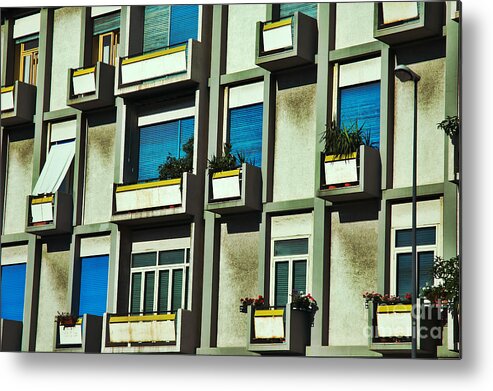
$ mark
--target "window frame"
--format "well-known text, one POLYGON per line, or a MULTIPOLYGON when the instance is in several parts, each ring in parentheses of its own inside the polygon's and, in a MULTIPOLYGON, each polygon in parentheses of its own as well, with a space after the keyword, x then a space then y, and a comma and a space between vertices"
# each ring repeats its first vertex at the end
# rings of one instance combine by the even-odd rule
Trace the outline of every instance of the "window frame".
POLYGON ((118 49, 120 33, 119 35, 119 28, 108 32, 97 35, 98 41, 98 62, 103 62, 103 53, 104 45, 103 47, 104 38, 108 36, 110 37, 110 52, 109 56, 110 58, 108 64, 114 66, 116 65, 116 61, 118 49))
POLYGON ((25 83, 36 85, 37 81, 37 74, 39 58, 39 42, 37 48, 27 49, 26 51, 25 46, 26 42, 20 43, 19 62, 19 75, 18 80, 25 83), (29 76, 29 80, 24 80, 25 78, 24 71, 25 73, 25 65, 24 65, 26 56, 27 58, 28 56, 30 65, 29 76))

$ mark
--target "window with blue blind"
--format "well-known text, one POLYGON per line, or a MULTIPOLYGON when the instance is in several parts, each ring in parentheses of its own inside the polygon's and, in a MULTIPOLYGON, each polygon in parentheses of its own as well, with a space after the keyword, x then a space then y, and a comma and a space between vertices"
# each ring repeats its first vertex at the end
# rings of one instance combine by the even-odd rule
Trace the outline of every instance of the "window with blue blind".
POLYGON ((168 156, 172 156, 178 158, 186 156, 183 150, 184 145, 193 136, 194 130, 194 118, 191 117, 163 123, 140 127, 139 161, 138 172, 138 180, 143 181, 159 178, 159 166, 165 162, 168 156))
POLYGON ((280 18, 286 17, 292 15, 296 12, 299 12, 307 15, 317 20, 317 3, 281 3, 279 6, 280 18))
POLYGON ((345 87, 341 87, 339 91, 339 123, 341 127, 350 127, 357 122, 358 127, 363 126, 363 131, 365 134, 369 131, 372 147, 379 148, 380 138, 380 81, 345 87))
MULTIPOLYGON (((397 255, 397 295, 403 297, 412 291, 411 283, 412 265, 412 253, 402 253, 397 255)), ((433 285, 433 275, 434 251, 424 251, 422 252, 418 252, 418 285, 420 291, 426 284, 433 285)))
POLYGON ((239 153, 245 156, 248 162, 260 168, 262 157, 262 135, 263 113, 263 103, 250 105, 241 107, 237 107, 229 109, 229 122, 228 126, 229 132, 229 142, 232 146, 232 152, 235 157, 239 153))
POLYGON ((103 255, 101 256, 81 257, 81 274, 79 302, 79 316, 86 314, 101 316, 106 312, 107 299, 108 279, 109 257, 108 255, 103 255))
POLYGON ((1 267, 0 308, 0 318, 8 320, 22 321, 23 319, 26 272, 26 266, 25 262, 20 264, 7 265, 1 267))
POLYGON ((197 39, 198 29, 199 5, 171 5, 170 26, 170 39, 169 46, 188 41, 188 39, 197 39))

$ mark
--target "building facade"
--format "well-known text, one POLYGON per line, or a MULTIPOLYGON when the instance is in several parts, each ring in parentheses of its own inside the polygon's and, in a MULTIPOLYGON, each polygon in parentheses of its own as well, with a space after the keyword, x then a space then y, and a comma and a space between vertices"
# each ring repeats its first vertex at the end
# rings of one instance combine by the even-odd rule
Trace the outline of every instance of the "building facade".
MULTIPOLYGON (((361 297, 366 290, 403 296, 410 288, 412 188, 413 83, 400 82, 393 73, 397 64, 405 64, 420 76, 417 93, 417 244, 420 286, 433 282, 434 257, 452 258, 460 254, 459 187, 459 146, 436 126, 446 118, 460 115, 460 2, 425 3, 313 3, 40 8, 36 9, 2 9, 1 44, 2 105, 0 150, 1 284, 1 344, 2 350, 179 353, 217 355, 277 354, 378 357, 410 355, 410 342, 404 338, 377 342, 369 332, 376 316, 361 297), (326 155, 323 136, 333 123, 344 129, 361 126, 370 141, 340 165, 326 155), (319 305, 311 326, 304 312, 291 309, 292 291, 310 292, 319 305), (261 295, 271 309, 239 311, 240 299, 261 295), (61 312, 77 317, 75 327, 61 327, 61 312), (236 166, 219 169, 221 157, 233 156, 236 166), (167 162, 179 171, 173 175, 162 167, 167 162)), ((436 357, 459 357, 458 319, 447 315, 439 342, 420 339, 419 354, 436 357)))

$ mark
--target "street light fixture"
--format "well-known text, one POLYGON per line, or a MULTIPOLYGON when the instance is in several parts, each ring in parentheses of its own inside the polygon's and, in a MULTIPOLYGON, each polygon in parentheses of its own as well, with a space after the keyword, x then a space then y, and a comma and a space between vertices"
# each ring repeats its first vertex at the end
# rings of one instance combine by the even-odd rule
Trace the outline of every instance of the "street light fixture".
POLYGON ((417 84, 421 77, 405 65, 398 65, 394 70, 394 75, 402 82, 414 81, 414 116, 413 139, 412 148, 413 146, 412 161, 412 243, 412 257, 411 261, 412 265, 411 282, 411 293, 413 302, 412 309, 412 347, 411 358, 417 358, 417 338, 419 337, 417 327, 417 311, 418 289, 418 278, 417 274, 418 268, 417 254, 416 235, 417 205, 417 119, 417 84))

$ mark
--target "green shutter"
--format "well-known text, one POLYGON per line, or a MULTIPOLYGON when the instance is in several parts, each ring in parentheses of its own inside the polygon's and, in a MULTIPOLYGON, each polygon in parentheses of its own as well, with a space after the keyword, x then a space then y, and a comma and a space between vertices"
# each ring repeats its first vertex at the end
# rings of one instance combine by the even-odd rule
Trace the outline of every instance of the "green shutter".
POLYGON ((116 30, 120 28, 120 11, 114 13, 103 15, 99 17, 94 18, 93 23, 93 35, 99 35, 108 32, 116 30))
POLYGON ((183 274, 183 270, 179 269, 175 270, 173 270, 173 277, 172 284, 173 282, 172 291, 172 311, 175 311, 182 307, 182 294, 183 274))
POLYGON ((293 264, 293 290, 295 290, 301 293, 302 291, 305 295, 306 293, 306 269, 307 263, 304 259, 303 261, 294 261, 293 264))
POLYGON ((164 251, 160 252, 159 257, 159 265, 181 264, 184 263, 185 259, 184 257, 185 255, 185 251, 184 249, 180 249, 178 250, 174 250, 164 251))
POLYGON ((298 239, 284 240, 275 241, 274 246, 274 256, 282 256, 301 255, 308 254, 308 241, 307 237, 302 239, 298 239))
POLYGON ((283 18, 292 15, 297 11, 305 14, 317 20, 317 3, 281 3, 280 6, 280 18, 283 18))
POLYGON ((185 270, 185 298, 184 309, 188 309, 188 298, 189 280, 189 267, 186 267, 185 270))
POLYGON ((141 288, 141 284, 142 274, 140 273, 133 273, 132 276, 131 300, 131 307, 130 312, 133 313, 139 313, 140 311, 140 304, 141 288))
POLYGON ((168 270, 164 270, 159 272, 159 280, 158 303, 158 311, 160 312, 164 312, 168 311, 168 298, 169 276, 169 272, 168 270))
POLYGON ((275 301, 274 306, 286 306, 288 299, 288 284, 289 266, 289 262, 276 262, 275 267, 275 301))
POLYGON ((152 6, 146 6, 144 13, 144 33, 143 52, 148 52, 169 46, 169 31, 170 9, 169 5, 160 6, 154 5, 152 6))
POLYGON ((155 276, 155 272, 153 271, 154 272, 149 272, 145 273, 145 277, 144 300, 144 313, 151 313, 155 310, 153 310, 154 298, 154 288, 155 276))
POLYGON ((156 264, 156 254, 157 253, 153 252, 151 253, 133 254, 132 257, 132 268, 142 267, 155 266, 156 264))

